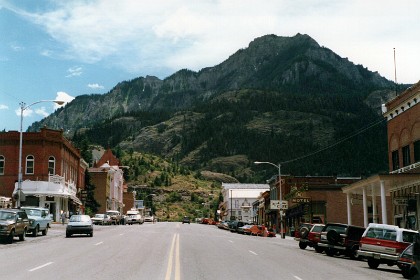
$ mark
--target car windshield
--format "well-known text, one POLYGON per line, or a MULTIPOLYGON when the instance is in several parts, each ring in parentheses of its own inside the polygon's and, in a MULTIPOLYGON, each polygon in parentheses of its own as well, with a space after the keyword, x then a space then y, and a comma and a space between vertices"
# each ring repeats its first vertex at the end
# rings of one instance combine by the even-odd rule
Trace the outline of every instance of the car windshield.
POLYGON ((70 218, 70 222, 86 222, 90 220, 89 216, 85 215, 74 215, 70 218))
POLYGON ((95 217, 98 218, 103 218, 104 216, 104 214, 96 214, 95 217))
POLYGON ((10 212, 2 211, 0 211, 0 220, 14 220, 15 218, 15 214, 10 212))
POLYGON ((375 228, 373 227, 371 228, 370 228, 366 234, 366 237, 380 239, 387 240, 391 240, 395 241, 397 236, 397 234, 396 230, 392 229, 375 228))
POLYGON ((34 216, 41 217, 42 211, 38 209, 24 209, 27 215, 30 216, 34 216))

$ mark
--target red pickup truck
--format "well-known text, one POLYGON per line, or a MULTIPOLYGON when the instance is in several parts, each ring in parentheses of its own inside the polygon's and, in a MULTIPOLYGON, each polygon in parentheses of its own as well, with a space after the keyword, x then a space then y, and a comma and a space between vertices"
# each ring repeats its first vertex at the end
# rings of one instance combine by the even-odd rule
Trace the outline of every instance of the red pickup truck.
POLYGON ((417 231, 400 228, 394 225, 381 224, 371 223, 364 232, 360 241, 360 248, 357 253, 361 257, 367 259, 370 268, 375 269, 381 264, 386 264, 390 266, 396 264, 400 254, 413 242, 415 237, 418 233, 417 231))
POLYGON ((299 247, 302 249, 306 249, 307 246, 312 247, 314 248, 316 252, 321 253, 324 251, 324 248, 318 246, 318 242, 320 241, 321 232, 325 225, 323 224, 302 224, 297 232, 295 232, 295 237, 294 239, 299 242, 299 247))

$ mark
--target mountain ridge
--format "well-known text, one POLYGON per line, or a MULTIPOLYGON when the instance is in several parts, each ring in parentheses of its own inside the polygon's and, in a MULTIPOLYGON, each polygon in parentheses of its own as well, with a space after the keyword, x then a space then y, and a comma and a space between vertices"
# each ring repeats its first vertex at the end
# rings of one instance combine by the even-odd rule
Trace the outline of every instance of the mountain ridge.
MULTIPOLYGON (((329 49, 321 46, 308 35, 298 34, 292 37, 281 37, 274 35, 267 35, 254 39, 246 48, 239 50, 218 65, 204 68, 197 72, 186 69, 180 70, 162 80, 152 75, 118 83, 108 94, 80 96, 48 117, 32 125, 28 130, 35 130, 44 125, 61 128, 76 142, 86 138, 93 143, 126 149, 142 150, 176 158, 180 161, 199 169, 216 168, 212 162, 220 162, 220 158, 228 158, 241 154, 240 167, 235 164, 218 171, 238 174, 246 180, 254 177, 250 163, 260 157, 276 162, 313 150, 333 142, 359 128, 367 122, 381 117, 378 108, 392 96, 395 84, 378 74, 339 56, 329 49), (253 147, 251 141, 264 142, 265 149, 253 147), (280 142, 287 147, 276 147, 280 142), (295 148, 293 143, 301 145, 295 148)), ((346 167, 331 163, 328 168, 315 168, 314 173, 333 173, 334 166, 338 167, 336 172, 348 174, 362 173, 362 168, 355 166, 346 171, 346 167)), ((376 161, 367 173, 376 171, 386 167, 386 157, 378 155, 386 150, 386 143, 382 141, 372 160, 376 161)), ((386 132, 383 127, 368 139, 369 145, 373 145, 375 137, 382 136, 386 141, 386 132)), ((308 168, 290 165, 290 172, 309 172, 308 168)), ((357 144, 351 146, 351 152, 355 151, 357 144)), ((371 154, 365 147, 361 151, 371 154)), ((315 161, 308 164, 315 167, 315 161)))

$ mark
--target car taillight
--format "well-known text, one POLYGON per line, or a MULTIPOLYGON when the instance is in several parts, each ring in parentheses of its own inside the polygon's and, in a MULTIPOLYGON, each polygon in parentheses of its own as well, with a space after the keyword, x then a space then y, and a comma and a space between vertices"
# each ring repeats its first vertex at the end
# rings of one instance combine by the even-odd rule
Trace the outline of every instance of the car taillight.
POLYGON ((401 257, 400 256, 399 261, 404 262, 410 263, 414 263, 414 262, 411 258, 401 257))

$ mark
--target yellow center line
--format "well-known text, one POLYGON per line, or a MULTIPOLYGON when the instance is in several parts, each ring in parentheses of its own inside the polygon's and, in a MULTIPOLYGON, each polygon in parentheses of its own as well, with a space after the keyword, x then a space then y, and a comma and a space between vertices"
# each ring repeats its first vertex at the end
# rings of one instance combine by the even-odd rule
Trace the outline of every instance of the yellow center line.
POLYGON ((175 255, 175 280, 180 280, 180 257, 179 250, 180 252, 179 245, 179 234, 174 234, 172 241, 169 258, 168 261, 168 265, 166 273, 165 280, 170 280, 172 275, 173 259, 175 255), (175 253, 174 255, 174 251, 175 249, 175 253))

